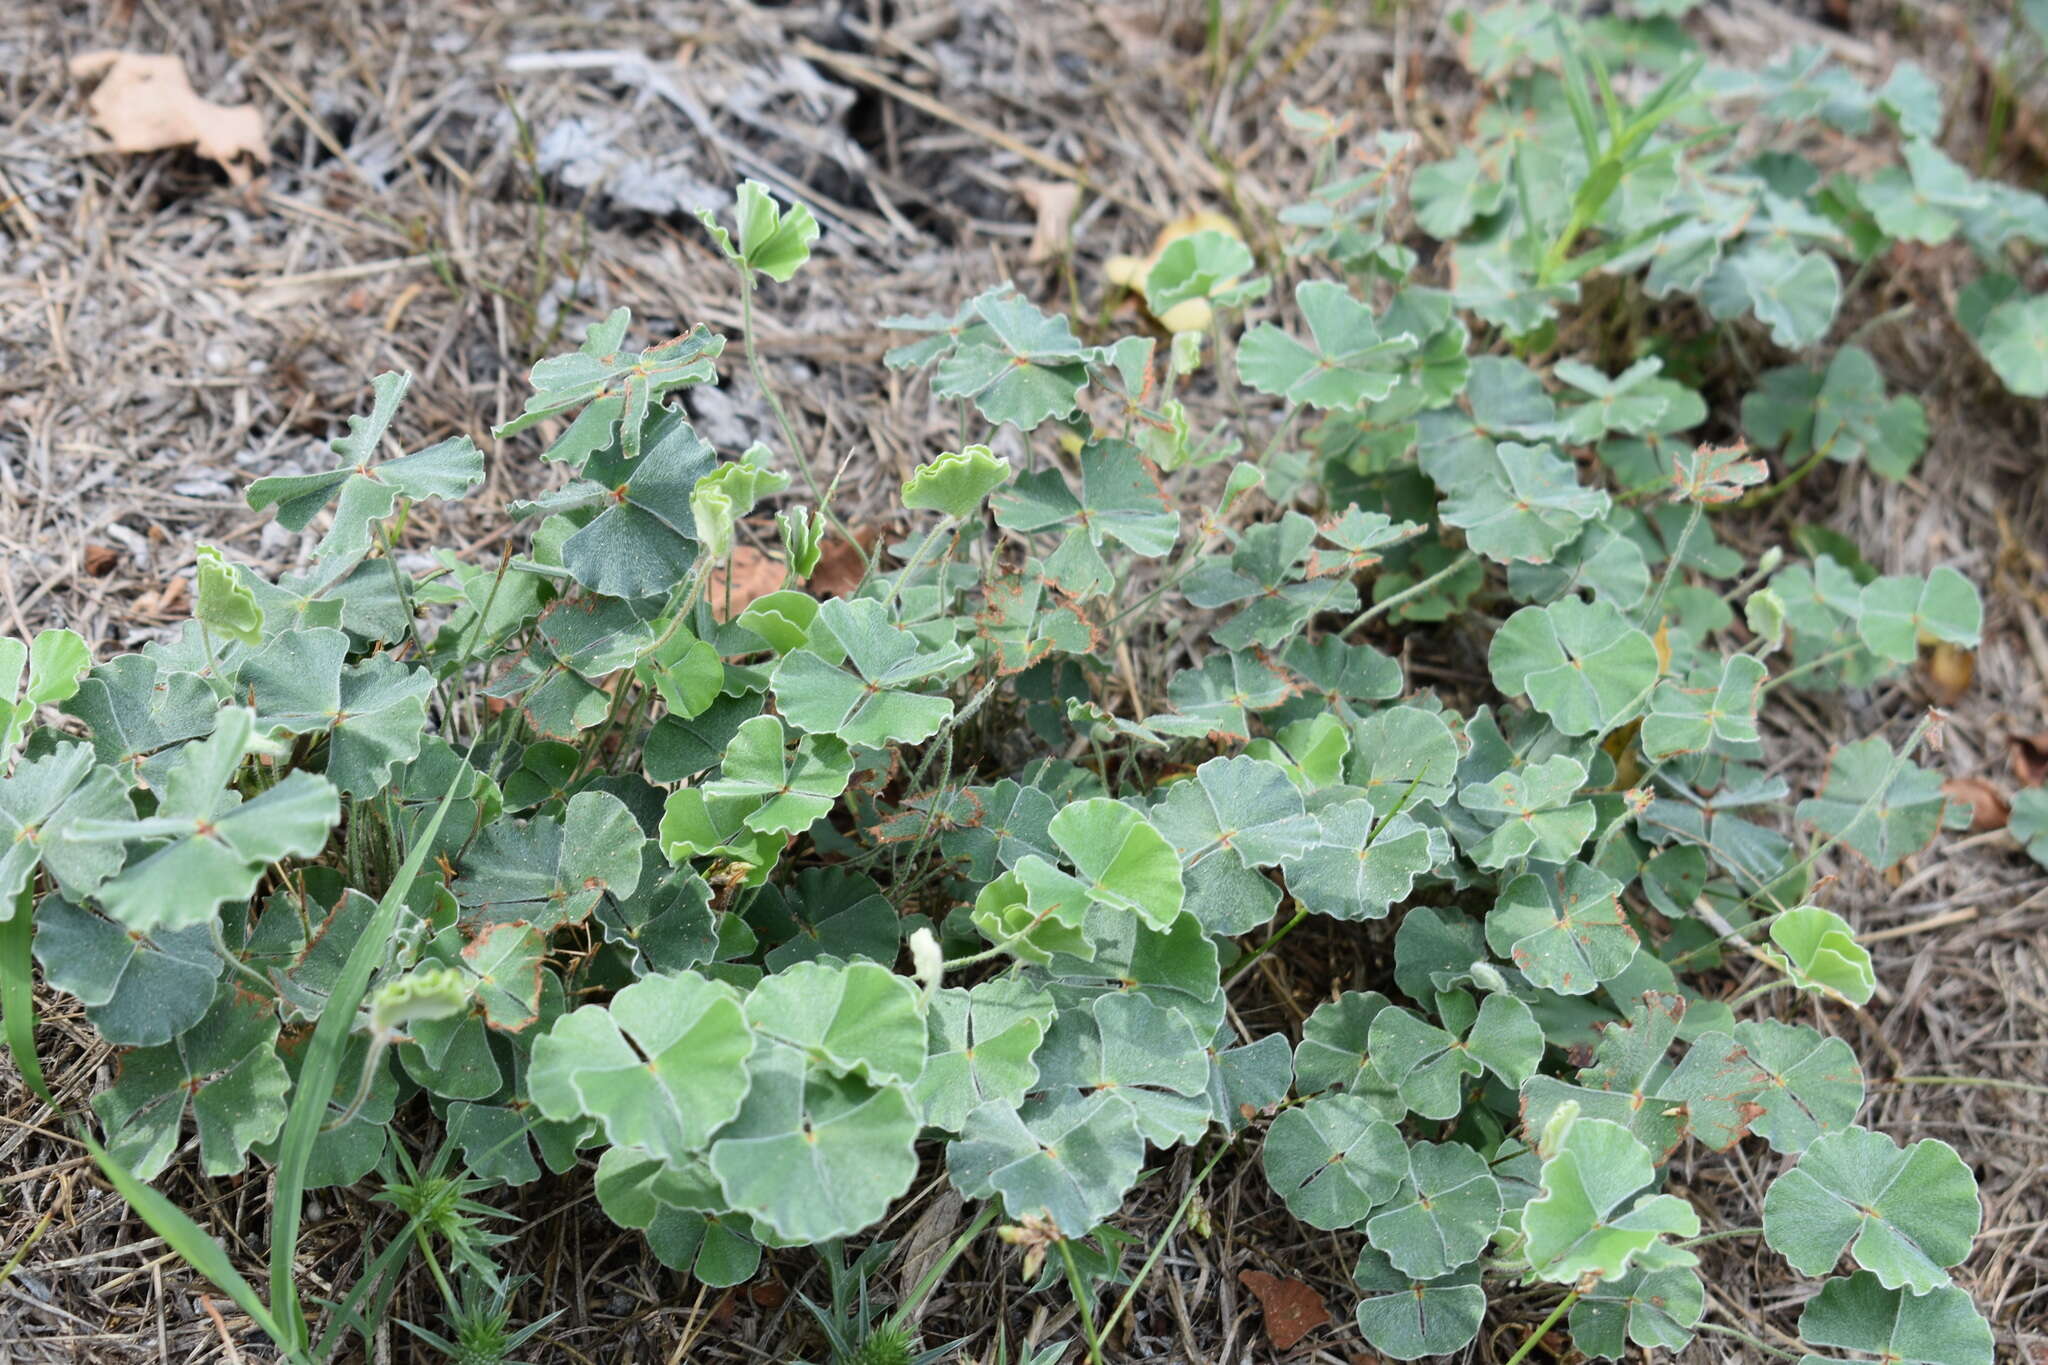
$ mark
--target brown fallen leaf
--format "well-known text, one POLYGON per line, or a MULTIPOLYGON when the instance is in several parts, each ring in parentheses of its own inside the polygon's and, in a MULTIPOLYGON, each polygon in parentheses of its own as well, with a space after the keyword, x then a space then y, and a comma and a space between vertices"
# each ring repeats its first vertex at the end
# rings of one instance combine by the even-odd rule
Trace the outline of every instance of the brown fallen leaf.
POLYGON ((1261 1303, 1266 1334, 1273 1349, 1283 1351, 1289 1349, 1308 1333, 1330 1321, 1328 1309, 1316 1292, 1301 1281, 1272 1275, 1262 1271, 1248 1269, 1240 1272, 1238 1278, 1261 1303))
POLYGON ((1972 810, 1971 832, 1983 832, 2006 827, 2010 811, 2009 805, 2003 794, 1986 780, 1974 777, 1962 777, 1943 781, 1942 792, 1952 800, 1968 803, 1972 810))
POLYGON ((1928 657, 1926 669, 1930 692, 1936 704, 1944 707, 1951 706, 1968 691, 1974 679, 1975 652, 1943 642, 1936 645, 1928 657))
POLYGON ((235 185, 249 184, 253 173, 243 158, 262 164, 269 160, 262 113, 252 104, 225 106, 204 100, 193 89, 180 57, 104 50, 78 54, 70 63, 71 74, 80 79, 102 78, 87 103, 92 119, 109 138, 113 152, 142 153, 191 144, 199 154, 222 165, 235 185))
POLYGON ((102 577, 110 573, 120 560, 120 552, 111 546, 97 543, 87 543, 84 548, 81 565, 88 576, 102 577))
POLYGON ((857 590, 866 573, 866 554, 879 537, 879 528, 870 526, 855 529, 858 546, 835 534, 826 537, 817 566, 805 586, 812 595, 822 599, 850 596, 857 590))
POLYGON ((1027 249, 1026 260, 1035 264, 1064 255, 1070 249, 1072 224, 1080 202, 1080 187, 1072 182, 1021 179, 1015 182, 1017 191, 1036 214, 1034 234, 1027 249))
POLYGON ((2048 778, 2048 730, 2028 734, 2015 734, 2008 737, 2009 754, 2012 771, 2019 784, 2026 787, 2041 786, 2048 778))
POLYGON ((782 588, 785 577, 785 564, 753 547, 742 545, 734 548, 727 562, 712 568, 705 582, 704 597, 719 620, 733 620, 757 599, 782 588))

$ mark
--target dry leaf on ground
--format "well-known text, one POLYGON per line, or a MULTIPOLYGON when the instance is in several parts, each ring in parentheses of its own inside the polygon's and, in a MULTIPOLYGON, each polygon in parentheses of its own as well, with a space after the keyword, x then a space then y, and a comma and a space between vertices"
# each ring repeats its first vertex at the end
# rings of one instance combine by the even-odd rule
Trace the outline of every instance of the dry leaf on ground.
POLYGON ((1262 1271, 1248 1269, 1240 1272, 1238 1278, 1260 1302, 1266 1333, 1274 1350, 1286 1351, 1309 1332, 1329 1321, 1331 1316, 1320 1296, 1306 1284, 1298 1280, 1276 1276, 1262 1271))
POLYGON ((105 50, 79 54, 70 63, 71 74, 80 79, 102 78, 88 101, 89 112, 116 152, 137 153, 190 145, 201 155, 219 163, 236 185, 247 184, 253 175, 243 157, 262 163, 268 160, 262 113, 252 104, 225 106, 200 98, 193 89, 181 58, 105 50))
POLYGON ((2011 769, 2020 785, 2028 787, 2041 786, 2048 778, 2048 730, 2029 734, 2013 734, 2008 739, 2011 769))
POLYGON ((1036 213, 1035 231, 1027 250, 1027 262, 1038 263, 1064 255, 1070 247, 1072 223, 1080 203, 1080 187, 1070 182, 1021 179, 1015 182, 1019 193, 1036 213))
POLYGON ((734 548, 728 561, 713 568, 705 581, 704 596, 719 620, 732 620, 757 599, 781 588, 786 575, 784 563, 752 547, 743 545, 734 548))
POLYGON ((1971 832, 1983 832, 2005 827, 2010 813, 2009 805, 2003 794, 1995 787, 1984 779, 1973 777, 1961 777, 1945 781, 1942 785, 1943 794, 1952 800, 1968 803, 1972 810, 1971 832))
POLYGON ((1927 661, 1927 675, 1930 691, 1936 704, 1945 707, 1953 706, 1970 688, 1974 679, 1976 653, 1947 643, 1936 644, 1927 661))
POLYGON ((879 529, 871 526, 855 529, 856 545, 835 534, 827 537, 822 548, 818 564, 805 586, 811 594, 821 599, 853 595, 865 577, 867 554, 878 538, 879 529))

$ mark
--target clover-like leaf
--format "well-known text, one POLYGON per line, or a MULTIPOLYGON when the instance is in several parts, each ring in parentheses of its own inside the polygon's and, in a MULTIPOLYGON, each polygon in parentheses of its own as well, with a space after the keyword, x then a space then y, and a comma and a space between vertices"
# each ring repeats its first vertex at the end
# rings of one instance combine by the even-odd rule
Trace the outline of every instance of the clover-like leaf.
POLYGON ((958 452, 948 451, 917 467, 902 486, 903 505, 910 510, 936 510, 951 518, 960 519, 970 516, 993 491, 1008 481, 1013 471, 1007 459, 995 456, 987 445, 968 445, 958 452))
POLYGON ((774 671, 771 683, 784 718, 796 728, 814 735, 835 735, 849 745, 880 747, 892 742, 916 744, 932 736, 954 711, 951 700, 914 691, 910 688, 961 668, 972 658, 962 645, 926 650, 915 635, 891 622, 887 609, 875 599, 834 599, 823 603, 813 625, 812 646, 784 656, 774 671), (822 636, 838 646, 851 670, 834 665, 814 651, 822 636))
POLYGON ((1464 1038, 1429 1023, 1404 1008, 1390 1007, 1376 1013, 1367 1042, 1378 1073, 1397 1089, 1403 1105, 1426 1118, 1454 1118, 1464 1105, 1464 1079, 1490 1069, 1511 1087, 1519 1087, 1534 1071, 1544 1050, 1543 1032, 1525 1002, 1503 992, 1486 995, 1464 1038))
POLYGON ((935 992, 928 1007, 928 1058, 913 1091, 928 1126, 959 1133, 971 1111, 987 1101, 1017 1106, 1038 1083, 1039 1070, 1033 1059, 1055 1014, 1055 1004, 1047 993, 1013 977, 1000 977, 965 990, 950 988, 935 992))
POLYGON ((1468 849, 1478 867, 1493 869, 1530 856, 1550 864, 1570 861, 1593 831, 1597 813, 1591 803, 1572 801, 1589 776, 1584 765, 1569 755, 1557 754, 1546 760, 1499 774, 1488 782, 1472 784, 1460 790, 1458 801, 1463 809, 1485 817, 1501 817, 1485 838, 1468 849))
POLYGON ((2018 791, 2012 798, 2008 831, 2035 862, 2048 867, 2048 788, 2035 787, 2018 791))
POLYGON ((1047 1217, 1065 1236, 1080 1237, 1117 1209, 1142 1169, 1145 1146, 1133 1109, 1105 1091, 1089 1094, 1064 1090, 1017 1107, 999 1099, 989 1100, 968 1113, 960 1137, 947 1146, 947 1166, 956 1187, 970 1199, 999 1195, 1012 1218, 1047 1217))
POLYGON ((1179 535, 1179 520, 1134 446, 1122 440, 1097 440, 1084 445, 1077 457, 1081 485, 1078 495, 1057 467, 1023 475, 993 499, 997 524, 1019 533, 1064 532, 1062 543, 1044 562, 1044 575, 1068 595, 1086 598, 1107 592, 1116 580, 1101 548, 1111 540, 1143 558, 1160 558, 1172 549, 1179 535))
POLYGON ((925 1063, 927 1028, 919 995, 910 980, 870 961, 833 966, 820 962, 801 962, 764 979, 746 999, 746 1022, 760 1034, 794 1048, 844 1074, 858 1076, 876 1083, 915 1083, 925 1063))
POLYGON ((73 840, 68 833, 80 821, 103 821, 133 818, 128 785, 114 769, 96 763, 92 747, 72 742, 41 758, 20 761, 11 773, 0 777, 0 923, 13 916, 17 898, 33 877, 38 864, 72 899, 83 899, 122 868, 122 852, 117 844, 73 840))
POLYGON ((1212 1114, 1207 1092, 1210 1071, 1203 1039, 1185 1016, 1140 994, 1112 993, 1099 996, 1087 1008, 1063 1008, 1050 1026, 1038 1059, 1041 1089, 1071 1088, 1086 1093, 1107 1092, 1131 1108, 1141 1134, 1154 1145, 1169 1146, 1196 1140, 1207 1130, 1212 1114))
POLYGON ((332 502, 335 508, 331 524, 315 548, 314 555, 323 562, 323 579, 362 560, 372 548, 371 526, 393 514, 399 498, 456 500, 480 484, 485 473, 482 454, 467 436, 451 438, 414 453, 379 462, 378 457, 386 432, 411 381, 411 375, 387 371, 372 381, 373 400, 370 415, 348 418, 349 433, 330 442, 330 449, 343 460, 339 467, 316 474, 272 476, 256 480, 247 490, 248 506, 257 510, 275 506, 278 523, 293 531, 303 530, 332 502))
POLYGON ((1982 208, 1988 200, 1987 192, 1968 173, 1929 142, 1915 137, 1902 149, 1906 167, 1886 166, 1857 186, 1857 197, 1888 237, 1937 245, 1949 239, 1961 225, 1961 215, 1982 208))
POLYGON ((212 935, 203 924, 139 935, 56 894, 43 897, 36 907, 34 951, 48 985, 78 998, 101 1038, 122 1046, 159 1046, 190 1029, 207 1013, 225 964, 212 946, 212 935))
POLYGON ((2036 398, 2048 395, 2048 294, 2008 298, 1990 309, 1972 335, 1979 349, 2010 392, 2023 397, 2036 398))
POLYGON ((1287 699, 1291 691, 1288 679, 1264 660, 1245 652, 1212 652, 1199 667, 1180 670, 1168 682, 1168 700, 1174 711, 1146 718, 1145 725, 1163 734, 1202 739, 1249 739, 1250 733, 1249 714, 1276 706, 1287 699))
POLYGON ((262 644, 265 615, 252 589, 241 577, 242 570, 226 560, 214 546, 196 545, 195 593, 194 616, 204 628, 246 645, 255 646, 262 644))
POLYGON ((1295 1216, 1313 1227, 1330 1230, 1357 1226, 1394 1195, 1408 1171, 1406 1148, 1397 1129, 1367 1101, 1355 1095, 1340 1093, 1318 1097, 1278 1115, 1267 1134, 1261 1157, 1268 1182, 1295 1216))
POLYGON ((1947 806, 1939 775, 1908 761, 1900 763, 1883 737, 1875 735, 1834 749, 1823 785, 1814 797, 1799 802, 1796 817, 1855 849, 1881 873, 1929 844, 1941 826, 1947 806))
POLYGON ((1573 465, 1548 445, 1477 439, 1425 447, 1419 460, 1424 471, 1445 496, 1438 513, 1446 523, 1464 530, 1469 547, 1496 562, 1546 563, 1580 534, 1582 525, 1605 514, 1611 502, 1605 492, 1579 484, 1573 465))
POLYGON ((560 818, 538 814, 523 823, 507 818, 487 826, 464 854, 453 889, 467 920, 479 925, 525 921, 545 935, 567 924, 584 921, 606 893, 622 899, 631 896, 640 881, 644 836, 626 805, 609 792, 588 789, 570 797, 560 818))
POLYGON ((1948 1269, 1964 1260, 1981 1225, 1982 1209, 1974 1177, 1953 1148, 1936 1139, 1921 1139, 1902 1149, 1887 1135, 1854 1126, 1818 1137, 1802 1152, 1797 1166, 1774 1179, 1763 1201, 1765 1241, 1804 1275, 1828 1275, 1845 1251, 1885 1287, 1923 1294, 1949 1284, 1948 1269))
POLYGON ((1572 1308, 1568 1320, 1574 1348, 1591 1357, 1622 1360, 1631 1344, 1647 1350, 1682 1350, 1691 1340, 1705 1310, 1705 1291, 1697 1272, 1685 1264, 1652 1268, 1637 1264, 1617 1279, 1598 1281, 1582 1292, 1572 1308))
POLYGON ((1711 745, 1754 745, 1760 740, 1755 717, 1768 669, 1752 655, 1736 654, 1723 657, 1718 676, 1705 669, 1693 677, 1689 687, 1669 679, 1658 683, 1650 698, 1648 715, 1644 718, 1639 732, 1645 755, 1655 760, 1705 750, 1711 745))
POLYGON ((1924 580, 1914 576, 1884 576, 1864 585, 1857 621, 1858 636, 1873 654, 1901 663, 1916 661, 1922 643, 1942 642, 1972 649, 1980 642, 1983 613, 1981 600, 1975 586, 1955 569, 1944 565, 1933 570, 1924 580))
POLYGON ((1561 1139, 1542 1164, 1540 1193, 1524 1207, 1522 1222, 1531 1269, 1540 1279, 1568 1284, 1588 1275, 1616 1279, 1663 1235, 1694 1236, 1699 1228, 1697 1215, 1687 1202, 1673 1195, 1643 1193, 1656 1177, 1652 1153, 1624 1127, 1602 1119, 1580 1118, 1566 1123, 1553 1122, 1553 1129, 1563 1128, 1561 1139))
POLYGON ((1866 1004, 1875 991, 1875 977, 1868 950, 1857 942, 1852 927, 1840 916, 1819 906, 1802 905, 1777 915, 1770 925, 1771 942, 1781 951, 1765 953, 1799 987, 1837 996, 1856 1006, 1866 1004))
POLYGON ((533 366, 529 381, 535 390, 518 416, 492 430, 499 441, 541 422, 579 410, 578 415, 544 453, 543 458, 582 467, 589 456, 616 441, 621 454, 628 460, 640 457, 649 414, 658 411, 658 399, 682 385, 714 379, 714 360, 723 350, 724 340, 700 324, 689 332, 636 353, 622 349, 631 311, 622 307, 587 329, 583 345, 575 352, 540 360, 533 366))
POLYGON ((1504 200, 1507 189, 1506 180, 1485 174, 1479 160, 1470 149, 1460 149, 1454 156, 1419 167, 1410 180, 1409 195, 1417 227, 1441 241, 1452 241, 1460 237, 1475 219, 1495 213, 1504 200))
POLYGON ((1424 1282, 1399 1272, 1384 1253, 1369 1245, 1362 1248, 1352 1277, 1362 1296, 1356 1308, 1356 1320, 1365 1339, 1377 1352, 1398 1360, 1444 1357, 1459 1351, 1475 1339, 1486 1310, 1486 1293, 1476 1265, 1424 1282))
POLYGON ((1489 668, 1496 685, 1509 696, 1524 695, 1565 734, 1606 733, 1631 719, 1648 699, 1660 669, 1655 643, 1610 603, 1568 598, 1540 607, 1526 607, 1514 613, 1495 635, 1489 650, 1489 668))
POLYGON ((325 774, 343 794, 368 799, 389 787, 393 767, 417 757, 427 719, 426 697, 433 689, 433 676, 380 653, 345 667, 349 638, 340 630, 319 628, 282 632, 241 666, 239 691, 256 710, 258 727, 298 735, 321 732, 329 738, 325 774))
POLYGON ((1364 789, 1376 812, 1383 817, 1405 810, 1442 805, 1453 796, 1460 753, 1457 741, 1441 716, 1417 706, 1400 705, 1369 713, 1352 727, 1352 745, 1347 761, 1346 782, 1364 789))
POLYGON ((180 750, 180 762, 167 780, 155 816, 145 820, 80 820, 71 824, 71 838, 106 842, 167 841, 101 886, 95 894, 104 910, 138 933, 203 923, 225 902, 247 898, 270 864, 288 856, 308 857, 320 851, 341 813, 336 789, 322 777, 296 770, 247 803, 225 785, 248 751, 255 719, 246 708, 223 709, 214 735, 180 750))
POLYGON ((1387 398, 1400 378, 1399 365, 1417 346, 1417 337, 1403 333, 1383 337, 1370 308, 1342 285, 1327 281, 1304 281, 1295 288, 1295 303, 1310 331, 1314 344, 1305 343, 1271 323, 1261 323, 1240 340, 1238 359, 1240 375, 1249 387, 1310 407, 1344 410, 1387 398))
POLYGON ((1395 903, 1407 899, 1416 878, 1431 870, 1435 862, 1429 831, 1406 814, 1380 818, 1369 800, 1355 799, 1324 807, 1314 816, 1320 836, 1313 846, 1282 861, 1287 888, 1303 908, 1340 919, 1361 920, 1383 918, 1395 903))
POLYGON ((1366 1238, 1400 1271, 1419 1280, 1435 1279, 1476 1260, 1501 1224, 1501 1191, 1483 1156, 1467 1145, 1421 1142, 1408 1149, 1408 1174, 1387 1204, 1366 1223, 1366 1238))
POLYGON ((1726 319, 1748 309, 1770 329, 1773 342, 1789 350, 1799 350, 1818 343, 1831 325, 1842 294, 1840 274, 1832 259, 1817 251, 1801 252, 1788 245, 1773 242, 1747 246, 1723 259, 1702 285, 1701 294, 1713 316, 1726 319))
POLYGON ((735 193, 734 216, 738 231, 738 246, 709 210, 700 210, 698 216, 728 259, 747 271, 757 271, 783 284, 810 258, 810 245, 819 235, 819 228, 809 208, 795 202, 786 211, 779 208, 766 185, 750 178, 742 182, 735 193))
POLYGON ((981 294, 968 305, 981 323, 960 333, 936 371, 932 390, 940 396, 970 399, 990 423, 1012 423, 1025 432, 1033 430, 1049 418, 1070 416, 1078 407, 1080 390, 1089 382, 1086 362, 1093 353, 1075 337, 1065 315, 1048 317, 1005 285, 981 294))
MULTIPOLYGON (((1178 308, 1195 301, 1236 300, 1253 285, 1263 288, 1261 280, 1239 287, 1238 280, 1254 267, 1254 258, 1241 239, 1232 232, 1206 229, 1177 237, 1160 252, 1141 282, 1148 312, 1164 321, 1178 308)), ((1169 323, 1168 331, 1182 330, 1169 323)))
POLYGON ((1763 1138, 1779 1153, 1798 1154, 1823 1134, 1848 1127, 1864 1100, 1865 1082, 1853 1050, 1842 1038, 1824 1037, 1809 1027, 1767 1019, 1739 1022, 1731 1035, 1713 1030, 1695 1038, 1682 1061, 1660 1087, 1662 1094, 1695 1104, 1706 1099, 1743 1106, 1745 1127, 1763 1138))
POLYGON ((1918 398, 1904 394, 1887 397, 1883 378, 1874 359, 1860 347, 1844 346, 1834 355, 1813 406, 1812 446, 1838 461, 1849 462, 1860 457, 1874 470, 1890 480, 1902 479, 1916 466, 1928 442, 1926 411, 1918 398))
POLYGON ((1677 495, 1685 499, 1710 506, 1728 503, 1740 496, 1743 489, 1761 483, 1768 478, 1768 467, 1763 461, 1747 458, 1750 448, 1739 443, 1731 446, 1717 447, 1704 444, 1673 454, 1673 478, 1677 495))
POLYGON ((1536 985, 1568 995, 1584 995, 1621 973, 1634 956, 1639 942, 1620 905, 1621 885, 1594 867, 1574 861, 1561 870, 1554 881, 1530 872, 1517 877, 1503 888, 1486 921, 1486 940, 1493 951, 1511 959, 1536 985))
MULTIPOLYGON (((730 1207, 761 1221, 782 1238, 805 1243, 850 1235, 880 1220, 916 1176, 917 1160, 914 1145, 919 1127, 917 1108, 904 1086, 875 1083, 809 1061, 804 1048, 763 1036, 748 1062, 749 1090, 738 1116, 716 1134, 708 1161, 730 1207)), ((778 1023, 816 1021, 817 1014, 776 997, 772 1011, 778 1023)), ((924 1030, 921 1016, 911 1014, 921 1064, 924 1030)))
POLYGON ((1399 1119, 1406 1111, 1391 1082, 1374 1066, 1369 1044, 1371 1024, 1391 1003, 1379 992, 1347 992, 1316 1007, 1302 1027, 1302 1039, 1295 1052, 1295 1089, 1305 1097, 1334 1089, 1346 1090, 1366 1100, 1382 1118, 1399 1119))
POLYGON ((63 627, 39 631, 28 646, 10 637, 0 637, 0 758, 10 755, 20 742, 39 707, 66 702, 78 693, 81 679, 92 667, 91 651, 77 633, 63 627))
POLYGON ((714 1131, 738 1113, 751 1080, 745 1065, 756 1045, 734 989, 691 972, 646 977, 620 990, 606 1006, 587 1005, 563 1016, 536 1040, 528 1083, 535 1106, 551 1120, 566 1121, 586 1116, 598 1119, 612 1144, 639 1148, 674 1162, 704 1147, 714 1131))
POLYGON ((1176 791, 1170 799, 1178 806, 1184 801, 1187 821, 1201 830, 1212 856, 1233 855, 1247 867, 1270 867, 1303 855, 1321 835, 1315 818, 1307 814, 1301 793, 1278 764, 1241 756, 1212 758, 1197 768, 1190 794, 1184 798, 1176 791))
POLYGON ((704 786, 706 797, 755 803, 743 819, 748 828, 766 834, 801 832, 830 810, 850 778, 854 763, 844 743, 832 735, 802 735, 793 753, 787 747, 782 721, 772 716, 757 716, 743 723, 726 749, 720 777, 704 786))
MULTIPOLYGON (((1993 1332, 1964 1290, 1945 1286, 1920 1295, 1884 1286, 1878 1276, 1863 1270, 1846 1278, 1829 1279, 1803 1309, 1799 1324, 1800 1338, 1813 1345, 1855 1352, 1858 1363, 1867 1356, 1874 1365, 1990 1365, 1994 1358, 1993 1332)), ((1801 1365, 1851 1365, 1848 1361, 1833 1362, 1809 1354, 1801 1365)))
POLYGON ((280 1025, 268 1002, 243 996, 230 989, 222 991, 199 1022, 163 1046, 137 1049, 125 1055, 114 1085, 94 1096, 91 1104, 107 1135, 108 1150, 144 1180, 163 1171, 180 1143, 184 1119, 190 1114, 198 1133, 201 1170, 214 1177, 241 1171, 251 1146, 274 1139, 284 1126, 290 1079, 275 1047, 280 1025))

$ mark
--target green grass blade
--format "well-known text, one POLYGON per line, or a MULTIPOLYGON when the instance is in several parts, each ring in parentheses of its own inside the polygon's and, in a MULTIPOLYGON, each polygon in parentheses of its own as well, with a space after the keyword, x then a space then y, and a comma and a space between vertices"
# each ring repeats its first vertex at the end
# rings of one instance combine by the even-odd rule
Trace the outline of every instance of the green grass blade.
POLYGON ((298 1293, 293 1264, 299 1232, 307 1170, 362 999, 390 941, 404 897, 409 893, 450 805, 469 773, 460 769, 379 905, 371 922, 355 944, 316 1025, 279 1144, 270 1250, 271 1298, 291 1334, 292 1348, 303 1353, 308 1339, 308 1327, 298 1293))
POLYGON ((34 1032, 35 1016, 31 954, 33 881, 19 893, 12 917, 0 924, 0 1031, 17 1070, 31 1090, 54 1110, 58 1107, 48 1087, 35 1051, 34 1032))
POLYGON ((302 1365, 306 1358, 284 1326, 273 1315, 251 1284, 236 1270, 222 1245, 163 1195, 139 1179, 99 1144, 82 1124, 77 1135, 114 1188, 136 1213, 159 1235, 182 1260, 224 1292, 273 1341, 289 1360, 302 1365))

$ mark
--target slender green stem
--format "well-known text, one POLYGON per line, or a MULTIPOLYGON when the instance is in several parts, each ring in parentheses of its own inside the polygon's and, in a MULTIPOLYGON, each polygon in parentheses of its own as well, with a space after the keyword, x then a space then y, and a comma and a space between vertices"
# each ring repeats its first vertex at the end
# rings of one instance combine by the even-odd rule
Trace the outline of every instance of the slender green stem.
POLYGON ((1205 1181, 1223 1156, 1235 1146, 1238 1135, 1234 1134, 1218 1145, 1216 1150, 1195 1177, 1162 1234, 1156 1240, 1151 1251, 1104 1324, 1101 1334, 1106 1337, 1113 1335, 1116 1324, 1131 1306, 1139 1290, 1192 1207, 1205 1181))
POLYGON ((1255 963, 1308 917, 1309 912, 1306 907, 1300 907, 1286 923, 1252 951, 1237 970, 1225 983, 1224 988, 1226 992, 1233 988, 1248 974, 1255 963))
POLYGON ((1068 1281, 1076 1302, 1087 1347, 1088 1365, 1102 1365, 1101 1339, 1094 1324, 1092 1296, 1074 1260, 1068 1238, 1060 1238, 1057 1244, 1065 1267, 1068 1281))
POLYGON ((1563 1317, 1579 1297, 1578 1290, 1573 1290, 1562 1299, 1545 1319, 1503 1365, 1517 1365, 1530 1355, 1536 1344, 1542 1340, 1563 1317))
POLYGON ((1766 693, 1799 677, 1847 659, 1860 651, 1862 645, 1851 645, 1824 654, 1766 681, 1761 689, 1766 693))
POLYGON ((1764 1230, 1760 1227, 1741 1227, 1719 1230, 1675 1243, 1677 1247, 1688 1248, 1717 1241, 1735 1238, 1761 1235, 1764 1230))
POLYGON ((1466 550, 1442 569, 1378 602, 1364 611, 1338 632, 1339 638, 1348 636, 1361 627, 1397 606, 1423 594, 1460 572, 1477 559, 1476 552, 1466 550))
MULTIPOLYGON (((822 517, 858 551, 861 543, 831 508, 810 466, 809 456, 799 440, 794 427, 759 357, 754 314, 754 285, 751 270, 742 264, 739 268, 741 288, 741 313, 743 349, 750 373, 768 405, 794 462, 822 517)), ((874 560, 869 556, 870 572, 874 560)))
POLYGON ((1694 501, 1687 521, 1677 540, 1673 545, 1662 577, 1638 619, 1640 625, 1646 630, 1653 627, 1665 596, 1681 571, 1683 558, 1703 516, 1703 505, 1694 501))
POLYGON ((1743 1342, 1752 1347, 1779 1358, 1790 1360, 1801 1359, 1796 1353, 1771 1345, 1749 1334, 1729 1326, 1703 1321, 1696 1326, 1701 1330, 1728 1336, 1743 1342))

